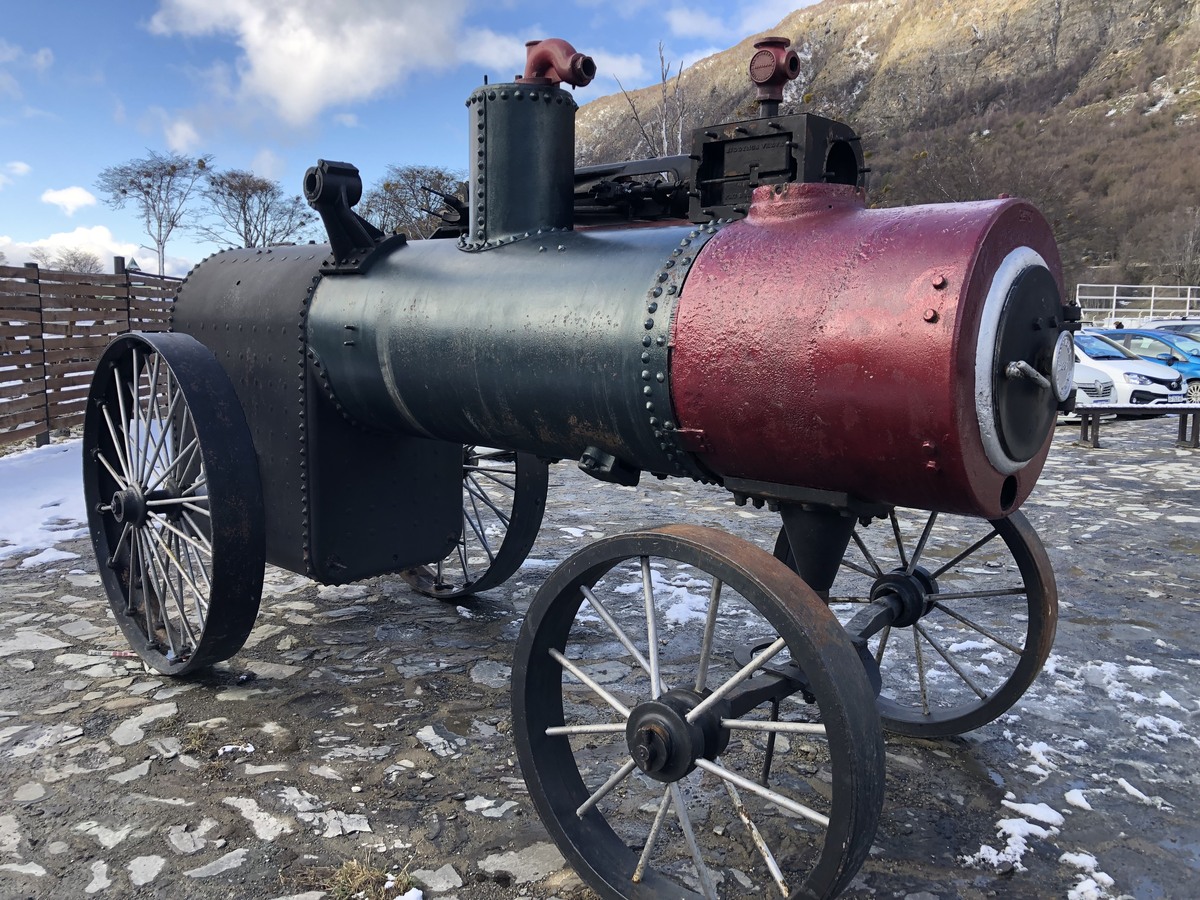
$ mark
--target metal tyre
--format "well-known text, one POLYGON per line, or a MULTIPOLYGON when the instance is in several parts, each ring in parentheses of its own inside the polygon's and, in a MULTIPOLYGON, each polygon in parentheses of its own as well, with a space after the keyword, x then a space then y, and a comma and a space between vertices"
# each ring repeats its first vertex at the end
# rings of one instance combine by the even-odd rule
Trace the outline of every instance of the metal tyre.
POLYGON ((885 774, 882 735, 864 670, 837 621, 802 581, 763 551, 722 531, 679 525, 604 539, 579 551, 553 572, 532 603, 517 643, 513 673, 514 739, 530 795, 548 831, 581 877, 604 898, 834 896, 846 886, 868 855, 882 803, 885 774))
POLYGON ((129 642, 147 664, 165 675, 180 676, 230 657, 241 648, 257 616, 265 564, 264 515, 258 469, 251 437, 231 382, 210 352, 191 336, 176 334, 127 334, 114 340, 100 359, 90 389, 84 427, 84 486, 89 526, 101 576, 114 616, 129 642))
MULTIPOLYGON (((1020 511, 996 521, 911 510, 895 510, 890 520, 857 527, 830 593, 830 606, 844 622, 881 590, 900 589, 918 598, 925 610, 914 626, 885 628, 869 640, 868 648, 881 669, 882 689, 877 703, 885 731, 920 737, 939 737, 963 733, 986 725, 1008 710, 1026 691, 1040 671, 1053 645, 1058 615, 1057 587, 1048 557, 1033 527, 1020 511)), ((781 530, 775 556, 793 566, 790 547, 781 530)))
POLYGON ((461 535, 455 549, 444 559, 435 564, 410 568, 401 574, 414 589, 429 596, 441 599, 451 599, 476 593, 502 584, 521 566, 537 537, 545 507, 548 487, 548 464, 534 455, 466 445, 464 449, 463 478, 463 519, 461 535))
POLYGON ((1185 389, 1185 401, 1192 403, 1200 403, 1200 379, 1194 379, 1187 382, 1185 389))

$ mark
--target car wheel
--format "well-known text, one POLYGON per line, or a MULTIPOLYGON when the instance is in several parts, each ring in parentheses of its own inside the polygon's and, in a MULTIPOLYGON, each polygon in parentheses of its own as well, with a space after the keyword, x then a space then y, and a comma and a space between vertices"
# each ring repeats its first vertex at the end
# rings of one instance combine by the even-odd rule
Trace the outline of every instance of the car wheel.
POLYGON ((1193 379, 1186 384, 1186 394, 1185 398, 1187 402, 1194 403, 1200 403, 1200 379, 1193 379))

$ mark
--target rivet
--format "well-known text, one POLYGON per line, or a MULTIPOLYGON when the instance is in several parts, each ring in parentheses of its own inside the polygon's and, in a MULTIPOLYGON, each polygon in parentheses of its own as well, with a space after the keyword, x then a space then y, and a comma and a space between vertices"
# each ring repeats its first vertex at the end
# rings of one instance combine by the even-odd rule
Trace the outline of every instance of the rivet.
POLYGON ((674 423, 669 420, 664 423, 664 429, 670 431, 674 429, 675 427, 674 423))
POLYGON ((666 341, 665 337, 661 336, 656 337, 656 341, 657 346, 661 347, 665 345, 666 341))
POLYGON ((651 358, 651 354, 647 351, 643 351, 641 355, 641 362, 645 363, 649 362, 651 358))
POLYGON ((656 297, 660 297, 662 294, 662 287, 657 286, 651 292, 652 296, 656 297))
MULTIPOLYGON (((677 257, 683 252, 680 248, 674 248, 672 251, 672 256, 677 257)), ((668 266, 672 264, 673 263, 668 263, 668 266)))
POLYGON ((560 252, 565 252, 566 249, 565 246, 561 244, 557 246, 557 250, 560 252))
POLYGON ((669 277, 668 273, 664 272, 660 272, 658 278, 658 282, 666 282, 669 277))
POLYGON ((675 265, 675 261, 672 259, 668 259, 665 264, 665 268, 670 269, 675 265))
POLYGON ((686 238, 685 239, 681 239, 680 244, 681 247, 685 247, 689 246, 691 241, 686 238))
POLYGON ((650 347, 652 343, 652 338, 648 335, 643 337, 642 344, 646 347, 650 347))
POLYGON ((646 396, 652 396, 653 392, 653 388, 649 386, 643 387, 643 394, 646 396))
POLYGON ((943 289, 947 284, 945 276, 941 274, 937 274, 932 279, 932 286, 936 289, 943 289))
POLYGON ((653 402, 647 402, 645 405, 646 410, 652 412, 654 411, 655 407, 653 402))
POLYGON ((655 323, 653 318, 647 318, 644 323, 645 330, 649 330, 653 328, 655 323))
POLYGON ((661 383, 665 382, 665 374, 662 372, 658 372, 655 377, 658 382, 661 383))
POLYGON ((938 314, 936 310, 932 308, 927 308, 922 315, 925 322, 934 323, 938 320, 938 314))
POLYGON ((937 454, 937 447, 935 443, 927 440, 922 443, 922 448, 927 456, 933 456, 937 454))
POLYGON ((939 469, 939 465, 936 461, 932 460, 928 460, 925 465, 926 470, 932 472, 937 472, 939 469))
POLYGON ((518 100, 523 99, 523 91, 518 90, 514 92, 514 98, 518 100))
POLYGON ((649 420, 649 424, 653 427, 657 427, 659 423, 658 417, 651 417, 649 420))
POLYGON ((650 301, 652 302, 648 303, 647 309, 649 313, 654 313, 657 311, 658 305, 656 302, 650 301))
POLYGON ((668 286, 667 291, 668 295, 676 295, 678 288, 673 284, 668 286))
POLYGON ((490 91, 487 96, 489 100, 494 100, 496 99, 496 95, 495 91, 490 91))
POLYGON ((539 246, 539 252, 544 252, 546 251, 546 247, 544 246, 539 246))
POLYGON ((649 370, 643 370, 641 373, 641 378, 646 381, 649 381, 651 377, 651 374, 649 370))

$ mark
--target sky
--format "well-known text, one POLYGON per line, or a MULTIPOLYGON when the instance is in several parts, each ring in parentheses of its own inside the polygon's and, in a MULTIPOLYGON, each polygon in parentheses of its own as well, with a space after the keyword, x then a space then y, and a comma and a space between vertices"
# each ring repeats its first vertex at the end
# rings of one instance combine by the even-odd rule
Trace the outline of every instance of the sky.
MULTIPOLYGON (((389 164, 466 168, 466 96, 488 76, 492 82, 509 80, 524 69, 526 40, 560 36, 595 58, 599 72, 593 84, 575 93, 579 104, 613 92, 658 82, 660 41, 667 61, 689 64, 754 34, 770 32, 788 13, 809 3, 792 0, 738 0, 701 7, 672 0, 439 0, 118 0, 43 0, 8 4, 0 23, 0 249, 10 265, 30 261, 30 250, 82 249, 96 254, 108 268, 115 254, 153 270, 156 257, 134 209, 111 210, 95 185, 101 169, 145 156, 148 152, 214 155, 217 169, 248 169, 298 194, 304 171, 319 158, 352 162, 370 186, 389 164)), ((177 231, 167 246, 167 274, 181 275, 218 247, 177 231)))

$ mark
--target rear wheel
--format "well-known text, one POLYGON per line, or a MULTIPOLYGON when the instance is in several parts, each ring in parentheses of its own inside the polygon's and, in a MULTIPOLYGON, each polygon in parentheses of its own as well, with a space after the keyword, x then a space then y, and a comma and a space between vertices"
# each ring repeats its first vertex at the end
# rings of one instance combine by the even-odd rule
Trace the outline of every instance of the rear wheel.
POLYGON ((458 543, 448 556, 434 564, 406 569, 402 576, 415 589, 431 597, 449 599, 470 595, 502 584, 522 565, 537 537, 545 507, 548 485, 548 463, 534 455, 466 445, 463 450, 463 488, 462 529, 458 543))
POLYGON ((162 674, 182 675, 232 656, 241 648, 257 616, 265 564, 264 516, 258 470, 251 437, 231 382, 210 352, 192 337, 180 334, 125 334, 112 342, 99 361, 91 386, 84 428, 84 485, 89 525, 101 577, 118 625, 144 661, 162 674))

